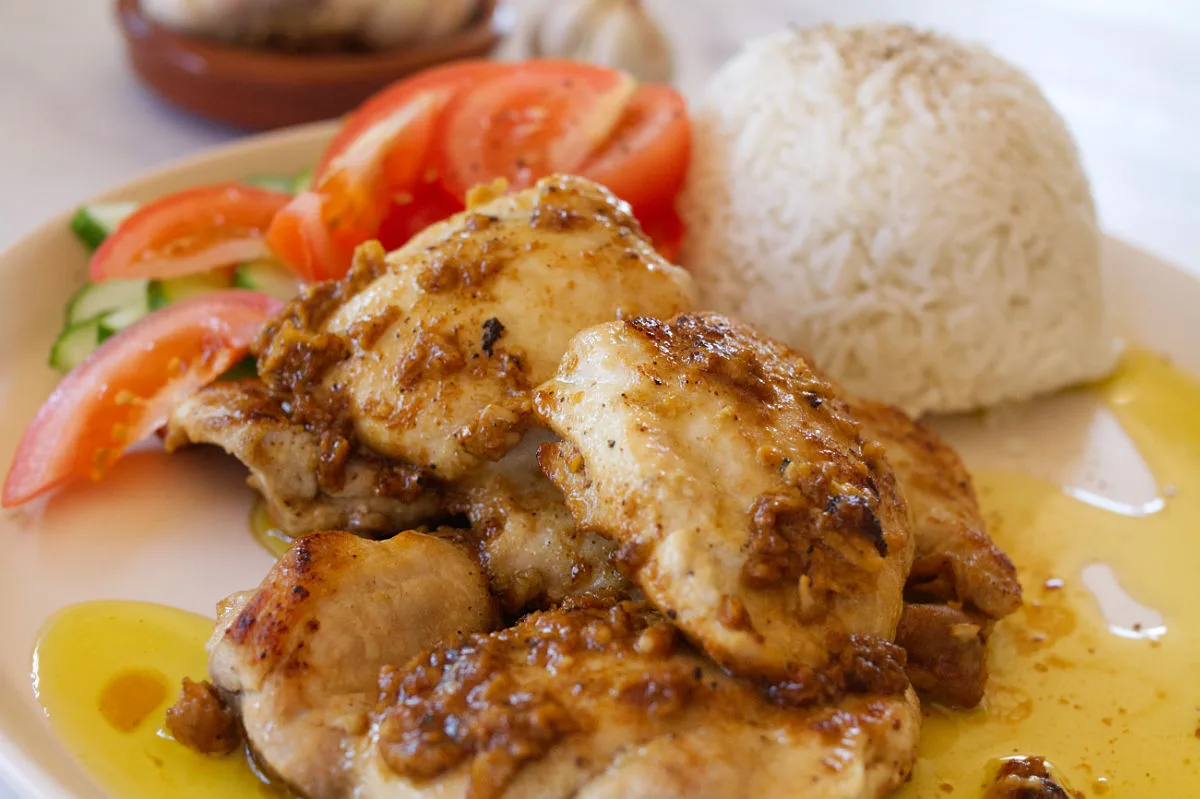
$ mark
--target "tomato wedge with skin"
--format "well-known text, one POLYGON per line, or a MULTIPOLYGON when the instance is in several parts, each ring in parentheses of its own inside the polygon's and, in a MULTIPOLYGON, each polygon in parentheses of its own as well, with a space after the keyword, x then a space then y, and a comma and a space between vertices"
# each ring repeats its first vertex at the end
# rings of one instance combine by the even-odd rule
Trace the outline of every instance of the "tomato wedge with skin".
POLYGON ((295 197, 273 220, 267 235, 269 246, 294 272, 309 280, 335 279, 344 275, 351 265, 354 249, 365 241, 376 237, 396 194, 410 194, 422 179, 437 120, 450 95, 444 90, 429 90, 412 95, 408 101, 363 129, 327 162, 311 190, 295 197))
POLYGON ((437 137, 441 151, 436 167, 448 192, 462 199, 472 187, 504 178, 514 190, 528 187, 542 177, 555 172, 574 173, 606 141, 622 119, 624 106, 637 88, 626 74, 606 68, 573 62, 537 61, 524 63, 460 93, 446 109, 437 137))
POLYGON ((412 195, 402 197, 394 203, 379 230, 378 238, 386 250, 390 251, 400 248, 416 235, 431 225, 444 220, 466 208, 462 202, 448 193, 437 181, 421 184, 412 195))
POLYGON ((662 257, 674 264, 678 263, 686 228, 673 206, 669 206, 663 209, 657 209, 638 216, 639 221, 646 235, 662 257))
POLYGON ((492 61, 463 61, 429 69, 400 80, 372 96, 348 115, 322 155, 315 171, 316 179, 323 177, 329 165, 365 131, 396 112, 422 92, 445 93, 448 99, 463 87, 475 84, 510 67, 492 61))
POLYGON ((335 242, 323 220, 324 197, 309 190, 298 195, 276 215, 267 233, 267 243, 275 256, 306 282, 316 282, 339 277, 339 270, 352 259, 353 249, 335 242))
POLYGON ((274 217, 291 199, 290 195, 235 183, 224 183, 185 190, 148 204, 126 218, 91 257, 89 272, 92 281, 120 278, 148 278, 163 279, 204 272, 214 268, 267 257, 269 253, 264 236, 274 217))
POLYGON ((0 495, 0 504, 7 508, 19 506, 77 477, 101 477, 129 446, 151 434, 165 423, 172 408, 200 387, 212 381, 244 357, 264 322, 283 307, 281 301, 260 292, 227 289, 173 304, 155 312, 109 338, 63 379, 40 409, 22 437, 0 495))
POLYGON ((373 214, 382 217, 391 193, 416 185, 424 171, 424 162, 433 138, 435 124, 446 99, 435 93, 419 93, 403 106, 365 130, 328 163, 320 176, 314 179, 313 190, 331 200, 326 212, 333 227, 364 221, 373 214))
POLYGON ((636 212, 650 215, 648 209, 669 206, 683 187, 691 157, 691 127, 685 99, 669 86, 643 85, 634 94, 625 108, 624 116, 603 147, 593 154, 579 169, 580 174, 605 186, 632 205, 636 212))

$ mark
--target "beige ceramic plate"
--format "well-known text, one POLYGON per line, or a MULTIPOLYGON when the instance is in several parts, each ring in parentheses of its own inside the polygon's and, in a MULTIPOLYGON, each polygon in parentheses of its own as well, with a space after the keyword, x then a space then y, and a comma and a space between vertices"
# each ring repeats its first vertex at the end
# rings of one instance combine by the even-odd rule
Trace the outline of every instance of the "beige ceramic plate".
MULTIPOLYGON (((40 625, 54 610, 79 601, 107 598, 149 600, 211 615, 218 599, 258 583, 272 561, 246 533, 251 497, 238 464, 211 452, 189 452, 169 458, 152 448, 126 458, 103 484, 81 486, 30 507, 0 517, 0 776, 24 795, 41 799, 99 799, 103 797, 54 739, 30 690, 30 653, 40 625)), ((87 258, 70 233, 67 214, 39 229, 0 256, 0 463, 6 469, 23 428, 54 384, 57 376, 46 364, 46 354, 59 325, 66 297, 84 278, 87 258)), ((973 467, 1012 466, 1134 506, 1152 500, 1157 489, 1125 438, 1104 421, 1103 412, 1090 400, 1066 397, 1042 401, 1009 425, 983 426, 969 420, 952 420, 944 426, 973 467), (1002 434, 1008 446, 995 445, 1002 434), (1027 446, 1010 446, 1020 438, 1027 446)), ((1185 370, 1200 376, 1200 280, 1118 242, 1108 242, 1112 297, 1122 332, 1143 345, 1169 355, 1185 370)), ((191 185, 272 172, 293 173, 314 162, 332 126, 319 125, 253 138, 174 165, 104 196, 100 200, 145 200, 191 185)))

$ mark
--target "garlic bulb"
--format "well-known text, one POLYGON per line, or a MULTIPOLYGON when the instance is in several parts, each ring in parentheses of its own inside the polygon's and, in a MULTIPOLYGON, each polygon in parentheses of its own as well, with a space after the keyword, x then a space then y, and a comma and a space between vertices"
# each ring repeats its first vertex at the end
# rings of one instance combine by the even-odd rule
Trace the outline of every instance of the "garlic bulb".
POLYGON ((543 13, 534 30, 531 44, 533 54, 542 57, 570 58, 624 70, 644 82, 669 83, 672 77, 673 63, 670 42, 656 21, 643 6, 641 0, 553 0, 543 13))
POLYGON ((447 35, 466 25, 478 10, 481 0, 142 0, 143 13, 163 26, 196 35, 252 46, 272 42, 282 42, 299 47, 332 42, 354 42, 378 49, 395 47, 423 39, 432 39, 447 35))

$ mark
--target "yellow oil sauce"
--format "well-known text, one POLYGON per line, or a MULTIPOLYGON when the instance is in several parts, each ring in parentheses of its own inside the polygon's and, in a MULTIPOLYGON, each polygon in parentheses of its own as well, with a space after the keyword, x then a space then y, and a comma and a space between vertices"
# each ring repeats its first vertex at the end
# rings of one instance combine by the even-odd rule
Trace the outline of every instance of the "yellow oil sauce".
POLYGON ((975 478, 992 536, 1014 559, 1025 589, 1025 607, 996 626, 991 643, 991 679, 982 708, 966 713, 927 706, 917 767, 912 782, 898 794, 909 799, 948 796, 980 797, 987 772, 995 770, 996 759, 1017 754, 1041 755, 1056 766, 1075 790, 1088 797, 1200 797, 1200 385, 1154 356, 1137 351, 1127 355, 1117 375, 1095 388, 1133 440, 1158 482, 1162 501, 1141 518, 1079 502, 1058 486, 1012 473, 978 473, 975 478), (1116 591, 1150 617, 1147 622, 1124 622, 1102 611, 1116 591))
POLYGON ((100 601, 76 605, 59 612, 48 621, 36 645, 33 666, 34 689, 55 733, 97 784, 113 799, 261 799, 280 795, 256 776, 242 751, 221 758, 199 755, 172 740, 164 727, 166 708, 178 698, 181 678, 204 679, 206 672, 205 642, 212 630, 213 620, 172 608, 140 602, 100 601))
POLYGON ((262 498, 258 497, 253 505, 250 516, 250 532, 254 539, 265 549, 277 558, 282 557, 295 539, 280 529, 273 519, 266 503, 262 498))

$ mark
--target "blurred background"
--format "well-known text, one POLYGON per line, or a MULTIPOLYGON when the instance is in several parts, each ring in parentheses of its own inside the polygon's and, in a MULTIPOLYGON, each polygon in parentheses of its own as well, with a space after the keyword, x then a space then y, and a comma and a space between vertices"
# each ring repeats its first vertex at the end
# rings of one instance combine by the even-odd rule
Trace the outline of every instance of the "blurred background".
MULTIPOLYGON (((701 90, 707 77, 747 39, 792 24, 806 25, 824 21, 902 20, 984 42, 1032 74, 1072 126, 1093 180, 1101 213, 1109 231, 1178 262, 1200 269, 1200 246, 1193 230, 1200 214, 1200 34, 1200 3, 1176 0, 768 0, 646 0, 638 11, 669 40, 671 76, 689 94, 701 90)), ((1 0, 0 11, 0 195, 0 249, 48 217, 158 164, 246 134, 172 107, 143 88, 130 68, 113 4, 104 0, 1 0)), ((495 26, 509 35, 496 52, 508 57, 551 48, 561 55, 645 51, 642 26, 583 37, 561 19, 575 0, 509 0, 499 5, 495 26)), ((144 0, 163 15, 188 4, 178 0, 144 0)), ((426 0, 448 16, 469 0, 426 0)), ((220 7, 240 0, 207 0, 190 5, 220 7)), ((593 16, 584 32, 600 25, 593 16)), ((325 41, 320 46, 338 48, 342 43, 325 41)), ((394 0, 402 8, 418 0, 394 0)), ((639 5, 631 0, 617 0, 617 5, 639 5)))

